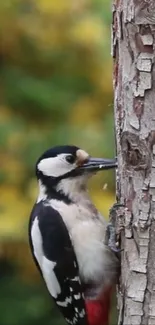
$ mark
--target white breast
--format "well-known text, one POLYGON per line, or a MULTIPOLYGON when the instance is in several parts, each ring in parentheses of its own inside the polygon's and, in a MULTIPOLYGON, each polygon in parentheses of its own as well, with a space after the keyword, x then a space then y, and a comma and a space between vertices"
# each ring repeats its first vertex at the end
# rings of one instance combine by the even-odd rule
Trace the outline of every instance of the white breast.
POLYGON ((89 209, 87 204, 85 205, 80 204, 78 205, 73 204, 71 205, 67 205, 61 201, 51 200, 52 207, 59 211, 69 231, 69 232, 77 259, 79 267, 80 275, 82 281, 87 282, 91 281, 105 284, 110 278, 110 272, 113 278, 115 271, 115 260, 114 256, 107 246, 104 245, 105 234, 106 228, 106 223, 102 217, 94 210, 89 209))
POLYGON ((73 244, 77 258, 79 266, 80 273, 84 281, 100 279, 103 277, 104 271, 104 264, 105 246, 103 242, 104 238, 104 230, 103 225, 99 222, 96 221, 95 223, 93 219, 91 220, 83 220, 75 225, 71 230, 71 236, 73 244))

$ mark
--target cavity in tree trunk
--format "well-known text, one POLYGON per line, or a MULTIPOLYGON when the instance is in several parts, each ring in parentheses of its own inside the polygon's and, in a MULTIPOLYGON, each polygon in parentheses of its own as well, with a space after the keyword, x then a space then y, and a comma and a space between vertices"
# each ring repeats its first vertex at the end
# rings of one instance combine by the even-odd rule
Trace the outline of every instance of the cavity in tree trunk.
POLYGON ((120 310, 119 313, 119 324, 124 325, 155 325, 155 68, 154 64, 155 60, 155 0, 115 0, 113 4, 113 23, 112 27, 113 39, 114 79, 114 85, 115 95, 114 99, 115 113, 116 139, 118 159, 117 192, 118 200, 128 208, 124 216, 125 226, 124 234, 122 234, 122 246, 123 250, 121 260, 121 268, 120 291, 118 302, 120 310))

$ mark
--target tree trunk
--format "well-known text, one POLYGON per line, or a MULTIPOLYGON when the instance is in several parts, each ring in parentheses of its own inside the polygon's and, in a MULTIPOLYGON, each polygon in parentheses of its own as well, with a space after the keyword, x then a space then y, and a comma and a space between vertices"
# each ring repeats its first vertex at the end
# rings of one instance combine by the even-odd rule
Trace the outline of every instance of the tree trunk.
POLYGON ((124 223, 125 227, 121 242, 122 242, 121 273, 118 304, 119 304, 119 324, 124 325, 155 325, 155 68, 154 64, 155 60, 155 0, 114 0, 113 9, 113 23, 112 27, 113 37, 114 77, 115 98, 114 100, 115 112, 116 138, 118 161, 117 188, 117 199, 128 208, 124 217, 124 223))

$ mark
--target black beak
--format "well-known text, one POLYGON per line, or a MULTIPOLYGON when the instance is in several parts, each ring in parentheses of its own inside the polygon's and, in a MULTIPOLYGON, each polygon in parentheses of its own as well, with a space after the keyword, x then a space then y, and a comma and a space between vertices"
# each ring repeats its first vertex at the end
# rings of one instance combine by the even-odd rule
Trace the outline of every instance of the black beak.
POLYGON ((117 166, 117 159, 115 158, 116 159, 112 159, 96 158, 90 157, 83 165, 79 167, 81 170, 96 171, 109 169, 118 167, 117 166))

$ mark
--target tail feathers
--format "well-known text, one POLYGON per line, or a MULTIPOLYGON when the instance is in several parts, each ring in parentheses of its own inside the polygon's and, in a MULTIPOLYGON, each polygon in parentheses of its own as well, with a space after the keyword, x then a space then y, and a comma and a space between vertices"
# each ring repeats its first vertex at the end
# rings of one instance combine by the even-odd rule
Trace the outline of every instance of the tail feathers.
POLYGON ((89 325, 108 325, 109 323, 109 319, 111 300, 111 290, 109 290, 98 300, 87 300, 86 303, 86 307, 88 322, 89 325))

